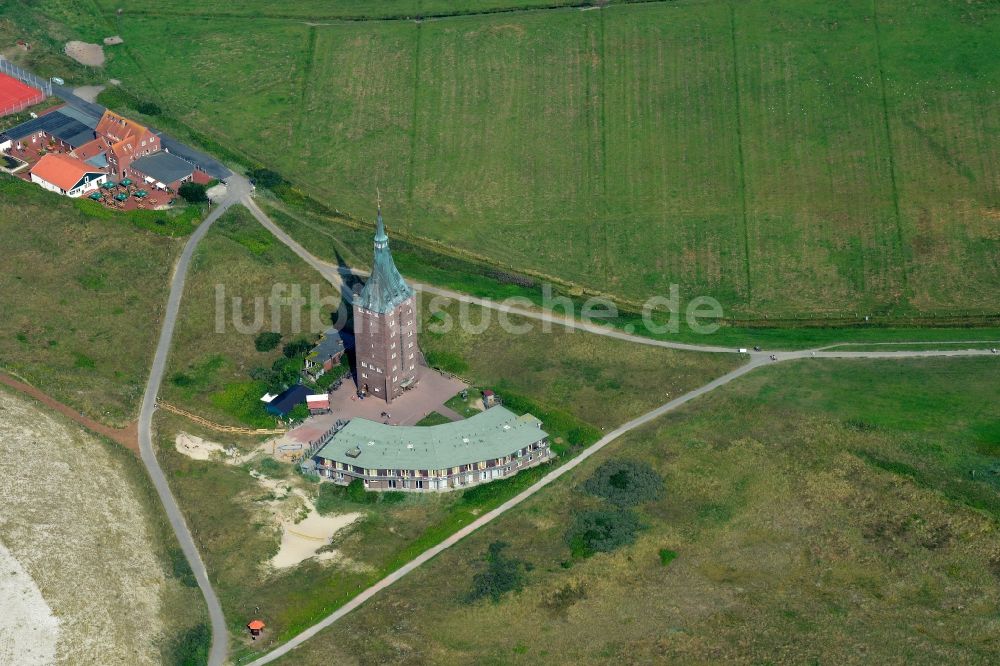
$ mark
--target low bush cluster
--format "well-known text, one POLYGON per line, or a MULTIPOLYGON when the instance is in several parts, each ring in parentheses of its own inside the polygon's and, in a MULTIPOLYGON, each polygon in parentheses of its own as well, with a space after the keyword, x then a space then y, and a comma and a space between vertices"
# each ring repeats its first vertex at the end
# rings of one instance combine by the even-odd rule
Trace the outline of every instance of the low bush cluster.
POLYGON ((629 509, 595 509, 578 513, 566 535, 567 542, 574 557, 587 558, 599 552, 611 552, 623 546, 630 545, 636 541, 637 535, 642 526, 637 515, 629 509))
POLYGON ((266 331, 258 334, 255 338, 255 347, 258 352, 267 352, 275 349, 283 336, 279 333, 271 331, 266 331))
POLYGON ((531 565, 519 559, 507 556, 504 552, 509 544, 501 541, 497 541, 490 544, 483 559, 486 563, 486 569, 476 574, 473 579, 473 585, 467 597, 468 602, 473 602, 486 597, 490 598, 494 603, 498 602, 507 592, 520 590, 524 587, 525 573, 531 569, 531 565))
POLYGON ((663 480, 655 470, 647 463, 634 460, 613 459, 602 464, 588 480, 583 484, 583 488, 590 494, 603 498, 617 507, 630 507, 659 498, 663 488, 663 480))

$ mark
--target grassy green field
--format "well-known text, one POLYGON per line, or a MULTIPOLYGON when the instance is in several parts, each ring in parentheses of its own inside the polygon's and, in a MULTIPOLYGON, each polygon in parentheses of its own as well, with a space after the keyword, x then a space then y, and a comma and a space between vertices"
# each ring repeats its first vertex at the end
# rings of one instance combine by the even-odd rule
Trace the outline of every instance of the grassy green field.
MULTIPOLYGON (((886 317, 877 317, 867 324, 823 326, 822 319, 789 326, 779 321, 777 328, 764 321, 755 326, 723 324, 716 332, 706 335, 691 331, 682 314, 687 304, 682 301, 678 332, 656 332, 646 328, 640 316, 622 309, 618 317, 603 322, 616 328, 663 340, 739 348, 760 345, 766 349, 799 349, 823 346, 840 342, 903 342, 907 341, 948 342, 971 340, 995 341, 1000 346, 1000 329, 995 326, 974 326, 956 327, 957 320, 950 326, 918 327, 934 321, 919 319, 893 322, 886 317)), ((541 285, 536 280, 527 285, 513 282, 519 277, 395 238, 395 228, 389 227, 395 264, 409 281, 445 287, 476 296, 500 301, 517 296, 539 306, 547 307, 541 285)), ((288 205, 271 197, 259 196, 258 201, 273 220, 319 258, 366 270, 371 262, 371 229, 366 225, 358 227, 328 219, 317 213, 288 205)), ((557 290, 553 295, 572 299, 579 314, 585 301, 583 297, 571 295, 570 290, 557 290)), ((665 316, 658 312, 654 318, 657 324, 665 324, 665 316)))
POLYGON ((275 419, 265 413, 259 399, 266 391, 266 384, 249 376, 254 367, 270 368, 282 355, 282 346, 304 335, 313 341, 331 324, 331 314, 341 302, 336 290, 261 227, 243 207, 234 207, 219 220, 199 246, 192 262, 173 342, 168 369, 161 395, 164 399, 221 423, 273 427, 275 419), (275 349, 264 352, 256 350, 255 339, 257 332, 275 330, 283 336, 275 349), (294 321, 290 303, 293 285, 297 285, 304 301, 298 322, 294 321), (217 299, 217 285, 225 289, 221 331, 217 329, 219 313, 217 299), (271 298, 273 285, 287 285, 277 296, 279 309, 276 313, 271 298), (311 285, 316 285, 321 302, 311 300, 311 285), (241 299, 238 309, 232 299, 241 299), (236 329, 237 319, 244 330, 236 329), (259 317, 259 326, 255 326, 255 317, 259 317))
POLYGON ((619 441, 549 489, 420 569, 295 652, 286 663, 323 664, 335 645, 346 663, 406 662, 527 664, 545 660, 621 663, 737 661, 774 662, 846 661, 981 662, 995 660, 998 534, 998 423, 992 407, 1000 397, 995 358, 898 362, 807 361, 765 368, 619 441), (645 526, 633 547, 573 560, 563 535, 574 513, 596 501, 578 488, 603 460, 633 458, 652 464, 665 479, 661 498, 639 508, 645 526), (509 555, 532 563, 525 589, 496 603, 463 601, 488 544, 499 539, 510 542, 509 555), (420 590, 436 590, 434 613, 420 599, 420 590), (660 550, 675 551, 677 557, 664 566, 660 550), (496 641, 497 626, 509 640, 496 641))
POLYGON ((0 231, 4 239, 4 270, 0 274, 0 362, 3 368, 95 419, 117 426, 134 419, 152 356, 172 265, 182 243, 168 235, 191 231, 190 214, 183 213, 159 226, 149 215, 128 215, 88 206, 91 202, 74 202, 5 175, 0 178, 0 231))
MULTIPOLYGON (((344 213, 369 218, 373 190, 382 188, 385 212, 398 232, 477 257, 639 302, 677 282, 685 298, 714 295, 733 319, 978 314, 995 311, 992 289, 999 282, 996 173, 997 65, 990 51, 1000 29, 1000 12, 991 4, 944 3, 915 9, 905 0, 837 4, 685 1, 607 7, 599 11, 558 10, 457 17, 418 23, 399 21, 305 22, 291 18, 214 18, 182 15, 169 22, 128 10, 119 20, 131 57, 115 57, 106 69, 139 95, 152 98, 201 134, 276 168, 306 192, 344 213)), ((354 11, 349 3, 313 7, 313 18, 354 11)))
MULTIPOLYGON (((405 18, 421 16, 442 16, 473 13, 486 13, 500 11, 591 4, 585 0, 467 0, 460 2, 445 0, 324 0, 304 4, 296 3, 278 6, 264 0, 252 0, 248 2, 234 2, 230 0, 207 5, 193 0, 181 0, 172 4, 169 10, 146 6, 127 8, 128 14, 151 15, 227 17, 249 17, 328 19, 360 19, 405 18)), ((105 12, 116 10, 120 5, 111 0, 95 0, 105 12)))

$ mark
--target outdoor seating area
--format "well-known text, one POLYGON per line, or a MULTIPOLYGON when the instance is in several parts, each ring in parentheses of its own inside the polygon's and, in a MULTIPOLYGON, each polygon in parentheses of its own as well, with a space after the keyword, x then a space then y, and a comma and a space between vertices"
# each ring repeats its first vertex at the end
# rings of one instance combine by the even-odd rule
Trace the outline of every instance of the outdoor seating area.
POLYGON ((172 196, 169 192, 156 190, 150 191, 141 187, 142 186, 129 178, 125 178, 117 182, 110 180, 102 184, 100 189, 90 194, 89 198, 112 208, 124 210, 145 209, 156 209, 168 205, 172 201, 172 196))

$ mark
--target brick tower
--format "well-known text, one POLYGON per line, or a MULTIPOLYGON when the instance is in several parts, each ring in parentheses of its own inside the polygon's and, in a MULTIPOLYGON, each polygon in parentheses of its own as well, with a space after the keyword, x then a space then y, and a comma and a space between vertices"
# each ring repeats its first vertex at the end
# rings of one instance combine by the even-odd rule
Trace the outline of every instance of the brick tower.
POLYGON ((371 274, 360 294, 354 299, 353 308, 358 387, 370 396, 379 397, 390 403, 406 389, 414 385, 418 379, 420 351, 417 344, 414 292, 404 280, 396 268, 390 251, 379 204, 374 241, 374 261, 371 274))

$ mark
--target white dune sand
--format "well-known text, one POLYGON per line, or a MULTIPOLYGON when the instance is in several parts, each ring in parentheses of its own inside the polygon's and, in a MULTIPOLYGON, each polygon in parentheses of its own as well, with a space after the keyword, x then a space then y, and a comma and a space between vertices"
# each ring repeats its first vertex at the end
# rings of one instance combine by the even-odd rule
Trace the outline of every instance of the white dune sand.
POLYGON ((41 593, 36 583, 13 555, 4 545, 0 544, 0 633, 0 664, 14 664, 26 666, 45 666, 55 663, 59 629, 59 623, 41 593))
POLYGON ((328 516, 320 516, 313 506, 309 504, 309 514, 307 518, 297 523, 287 519, 281 521, 282 535, 280 550, 271 560, 272 565, 278 569, 290 568, 314 556, 321 560, 337 559, 338 555, 336 551, 327 551, 317 556, 317 551, 329 544, 336 533, 350 525, 362 515, 361 513, 351 513, 328 516))

